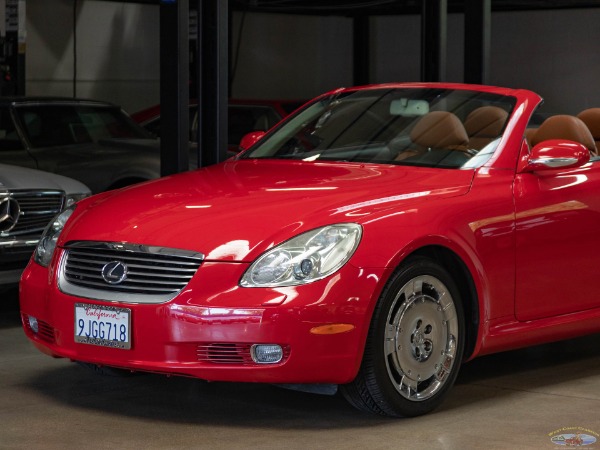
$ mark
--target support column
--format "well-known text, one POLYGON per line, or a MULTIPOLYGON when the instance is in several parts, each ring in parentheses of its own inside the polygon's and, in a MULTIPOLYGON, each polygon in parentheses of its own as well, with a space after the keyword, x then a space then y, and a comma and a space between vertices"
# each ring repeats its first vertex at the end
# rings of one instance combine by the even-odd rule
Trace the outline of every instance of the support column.
POLYGON ((199 165, 205 166, 217 163, 227 159, 227 145, 228 127, 227 123, 229 74, 229 37, 228 2, 218 1, 201 1, 202 11, 199 15, 199 22, 201 29, 201 47, 200 72, 202 86, 201 93, 201 99, 202 119, 199 125, 201 152, 199 165))
POLYGON ((0 60, 0 95, 25 95, 25 84, 26 80, 25 73, 26 33, 26 4, 25 0, 7 0, 4 2, 5 14, 5 23, 1 55, 0 60))
POLYGON ((421 80, 427 82, 445 81, 446 75, 447 19, 447 0, 422 0, 421 31, 421 80))
POLYGON ((353 16, 353 85, 364 85, 370 83, 370 19, 368 15, 353 16))
POLYGON ((465 0, 464 40, 464 80, 466 83, 485 84, 489 84, 490 68, 489 70, 491 31, 491 0, 465 0))
POLYGON ((161 137, 161 172, 163 176, 185 171, 189 169, 189 35, 188 29, 189 17, 189 0, 160 0, 160 67, 161 137))

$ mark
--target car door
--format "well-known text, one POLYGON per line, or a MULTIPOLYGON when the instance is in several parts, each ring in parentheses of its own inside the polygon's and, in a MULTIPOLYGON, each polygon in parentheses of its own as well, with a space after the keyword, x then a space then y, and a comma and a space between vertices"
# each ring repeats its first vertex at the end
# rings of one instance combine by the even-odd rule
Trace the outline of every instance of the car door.
POLYGON ((518 320, 523 321, 545 318, 600 307, 600 298, 592 287, 600 275, 600 158, 596 157, 586 165, 572 169, 559 169, 517 174, 514 185, 516 217, 516 315, 518 320))

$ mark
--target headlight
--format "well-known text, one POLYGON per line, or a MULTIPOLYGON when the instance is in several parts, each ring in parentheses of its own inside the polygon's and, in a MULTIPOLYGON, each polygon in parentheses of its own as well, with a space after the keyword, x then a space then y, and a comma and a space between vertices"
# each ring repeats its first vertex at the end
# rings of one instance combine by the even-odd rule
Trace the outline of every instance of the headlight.
POLYGON ((75 193, 67 194, 66 197, 65 207, 67 208, 73 205, 79 201, 90 196, 91 195, 88 191, 87 193, 75 193))
POLYGON ((34 252, 34 261, 45 267, 49 265, 56 246, 57 241, 68 219, 74 210, 75 206, 66 209, 55 217, 46 228, 34 252))
POLYGON ((324 278, 341 268, 350 258, 356 249, 361 239, 362 229, 360 225, 354 224, 335 224, 306 232, 287 241, 261 255, 247 270, 240 281, 241 286, 248 287, 272 287, 289 286, 305 284, 324 278))

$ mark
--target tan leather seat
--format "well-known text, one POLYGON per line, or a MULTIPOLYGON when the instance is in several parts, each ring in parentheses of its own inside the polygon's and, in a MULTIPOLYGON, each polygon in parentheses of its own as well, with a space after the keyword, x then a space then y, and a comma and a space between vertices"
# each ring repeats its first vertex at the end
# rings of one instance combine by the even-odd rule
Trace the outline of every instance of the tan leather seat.
POLYGON ((508 113, 503 109, 499 107, 488 105, 473 110, 467 117, 464 123, 464 126, 469 137, 469 147, 477 150, 481 149, 501 135, 508 117, 508 113))
POLYGON ((594 139, 597 149, 600 148, 600 108, 590 108, 578 113, 577 117, 582 120, 590 131, 594 139))
POLYGON ((527 128, 524 135, 527 142, 530 147, 532 147, 532 143, 533 137, 537 131, 537 128, 527 128))
POLYGON ((466 131, 462 123, 458 117, 451 112, 441 111, 433 111, 423 116, 415 125, 410 134, 412 142, 427 149, 449 149, 466 150, 469 139, 466 131))
POLYGON ((578 142, 584 145, 593 155, 597 155, 597 148, 593 137, 590 131, 582 120, 574 116, 566 115, 556 115, 546 119, 537 130, 531 139, 532 147, 541 142, 552 139, 563 139, 578 142))

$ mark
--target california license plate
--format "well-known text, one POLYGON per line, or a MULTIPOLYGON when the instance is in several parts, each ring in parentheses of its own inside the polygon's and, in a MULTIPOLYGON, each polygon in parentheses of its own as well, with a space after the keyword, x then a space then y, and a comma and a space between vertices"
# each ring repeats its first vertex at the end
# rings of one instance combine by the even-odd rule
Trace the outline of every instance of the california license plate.
POLYGON ((81 303, 75 303, 75 327, 74 336, 75 342, 94 345, 123 349, 131 349, 131 310, 126 308, 111 306, 94 305, 81 303))

